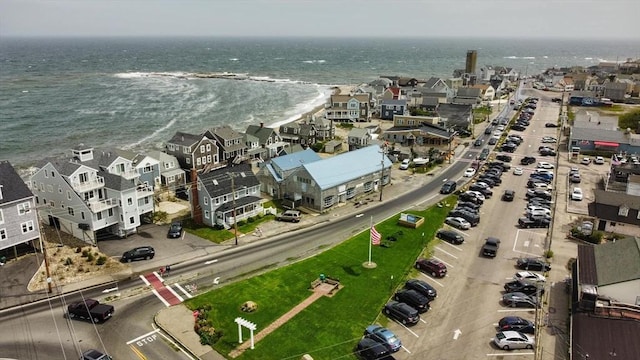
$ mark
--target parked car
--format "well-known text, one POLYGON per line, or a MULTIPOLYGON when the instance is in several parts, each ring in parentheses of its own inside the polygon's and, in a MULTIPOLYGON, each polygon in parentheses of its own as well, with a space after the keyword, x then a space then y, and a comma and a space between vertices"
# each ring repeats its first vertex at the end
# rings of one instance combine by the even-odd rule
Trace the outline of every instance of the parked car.
POLYGON ((460 234, 454 231, 450 230, 442 229, 443 230, 439 230, 436 234, 436 237, 447 242, 458 245, 463 243, 464 241, 464 237, 460 234))
POLYGON ((145 260, 152 259, 155 255, 155 251, 153 247, 149 246, 140 246, 142 247, 137 247, 126 252, 122 254, 121 261, 124 262, 132 262, 130 261, 145 259, 145 260))
POLYGON ((538 304, 537 298, 534 296, 530 296, 523 293, 515 292, 513 293, 507 293, 502 296, 502 301, 504 305, 514 307, 522 307, 535 308, 538 304))
POLYGON ((535 325, 533 322, 518 316, 507 316, 499 320, 498 327, 501 331, 518 331, 527 334, 535 334, 535 325))
POLYGON ((501 151, 511 153, 515 152, 516 148, 517 150, 517 145, 514 143, 509 142, 504 144, 500 147, 500 149, 501 151))
POLYGON ((487 257, 491 257, 493 258, 497 256, 498 248, 499 250, 500 240, 497 238, 493 237, 490 237, 486 238, 485 243, 482 248, 482 255, 487 257))
POLYGON ((553 137, 549 136, 544 136, 541 141, 543 143, 556 143, 557 141, 557 139, 553 137))
POLYGON ((429 300, 427 297, 414 290, 407 289, 403 289, 395 292, 394 299, 397 301, 405 303, 409 305, 415 309, 420 313, 426 312, 430 309, 429 300))
POLYGON ((555 167, 555 165, 551 163, 542 161, 537 163, 537 168, 546 169, 554 169, 555 167))
POLYGON ((466 202, 472 202, 480 205, 483 204, 483 200, 482 200, 478 198, 473 194, 467 193, 463 193, 459 195, 459 199, 466 202))
POLYGON ((528 189, 526 193, 526 197, 529 199, 530 198, 537 197, 542 198, 547 200, 551 200, 552 198, 552 193, 546 190, 540 189, 528 189))
POLYGON ((479 138, 475 140, 473 144, 475 147, 479 147, 483 145, 483 140, 479 138))
POLYGON ((493 193, 489 187, 483 187, 477 183, 473 184, 469 187, 469 190, 473 191, 477 191, 481 193, 486 197, 484 198, 488 198, 492 197, 493 193))
POLYGON ((522 349, 533 349, 535 345, 535 339, 532 337, 521 332, 515 331, 503 331, 498 333, 497 333, 494 339, 494 343, 498 348, 503 350, 522 349))
POLYGON ((519 292, 523 293, 527 295, 536 295, 544 293, 544 287, 542 284, 534 282, 521 280, 515 280, 507 282, 504 286, 504 290, 508 293, 515 292, 519 292))
POLYGON ((481 205, 475 203, 463 201, 459 201, 456 206, 468 208, 478 211, 480 209, 481 205))
POLYGON ((544 148, 539 150, 539 154, 543 156, 556 156, 556 151, 550 148, 544 148))
POLYGON ((281 221, 293 222, 296 223, 301 221, 301 212, 297 210, 287 210, 282 213, 276 216, 276 220, 281 221))
POLYGON ((489 149, 487 148, 483 148, 481 152, 478 157, 479 160, 486 160, 488 158, 489 154, 489 149))
POLYGON ((491 145, 495 145, 499 139, 498 137, 493 136, 488 140, 488 144, 491 145))
POLYGON ((388 348, 381 343, 373 339, 365 337, 359 341, 354 350, 355 353, 359 359, 366 360, 375 360, 384 359, 389 356, 390 352, 388 348))
POLYGON ((400 165, 399 168, 401 170, 406 170, 408 169, 410 164, 410 160, 408 159, 404 159, 400 165))
POLYGON ((175 222, 172 222, 169 228, 167 235, 168 238, 179 238, 182 236, 183 230, 182 223, 178 221, 173 221, 175 222))
POLYGON ((550 224, 550 219, 545 217, 541 218, 531 217, 520 217, 518 220, 518 225, 522 228, 549 228, 550 224))
POLYGON ((572 183, 581 183, 581 175, 578 173, 574 173, 569 175, 569 181, 572 183))
POLYGON ((516 262, 516 266, 521 269, 524 270, 547 271, 551 271, 551 265, 544 260, 539 258, 519 258, 516 262))
POLYGON ((594 160, 594 163, 600 165, 605 163, 605 161, 603 157, 601 156, 596 156, 594 160))
POLYGON ((466 177, 473 177, 475 175, 476 171, 477 170, 473 168, 469 168, 465 170, 463 176, 466 177))
POLYGON ((578 187, 574 187, 571 193, 571 200, 577 201, 581 201, 583 198, 583 194, 582 189, 578 187))
POLYGON ((515 195, 515 191, 513 190, 505 190, 502 196, 501 200, 504 201, 510 202, 514 200, 515 195))
POLYGON ((383 345, 391 352, 396 352, 400 350, 402 346, 401 340, 390 330, 380 325, 374 324, 366 327, 364 332, 364 336, 373 340, 383 345))
POLYGON ((497 155, 496 158, 498 160, 506 162, 510 162, 512 161, 512 157, 508 155, 500 154, 501 155, 497 155))
POLYGON ((517 131, 525 131, 526 129, 526 127, 522 125, 516 124, 512 126, 511 129, 517 131))
POLYGON ((418 259, 415 264, 416 269, 420 270, 426 273, 430 274, 434 277, 440 278, 446 276, 447 272, 447 268, 446 268, 445 264, 435 259, 418 259))
POLYGON ((545 282, 546 278, 542 275, 531 271, 521 271, 514 274, 514 280, 525 280, 539 282, 545 282))
POLYGON ((534 163, 537 161, 535 157, 527 156, 526 156, 522 158, 520 162, 521 165, 529 165, 534 163))
POLYGON ((524 170, 523 169, 522 167, 515 167, 513 173, 514 175, 518 176, 523 175, 524 170))
POLYGON ((419 312, 413 308, 409 305, 401 302, 394 301, 390 301, 385 305, 383 309, 383 313, 392 318, 400 322, 405 325, 414 325, 419 322, 420 318, 419 312))
POLYGON ((419 292, 425 296, 432 301, 437 297, 437 292, 435 288, 426 282, 418 279, 410 279, 405 282, 405 288, 414 290, 419 292))
POLYGON ((584 165, 589 165, 591 163, 591 159, 587 157, 585 157, 581 159, 580 163, 584 165))

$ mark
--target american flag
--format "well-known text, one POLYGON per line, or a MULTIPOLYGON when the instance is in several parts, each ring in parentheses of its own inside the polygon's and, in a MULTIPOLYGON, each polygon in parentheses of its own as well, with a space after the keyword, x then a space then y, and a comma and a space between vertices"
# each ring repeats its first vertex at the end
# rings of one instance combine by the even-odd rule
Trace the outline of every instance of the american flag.
POLYGON ((377 231, 373 225, 370 230, 370 234, 371 244, 374 245, 379 245, 381 240, 381 234, 377 232, 377 231))

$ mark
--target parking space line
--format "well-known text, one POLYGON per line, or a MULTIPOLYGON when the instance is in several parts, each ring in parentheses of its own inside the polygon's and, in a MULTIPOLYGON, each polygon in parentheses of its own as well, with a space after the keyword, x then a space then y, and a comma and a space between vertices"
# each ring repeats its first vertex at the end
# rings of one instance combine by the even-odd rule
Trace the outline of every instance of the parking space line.
POLYGON ((443 263, 448 267, 454 268, 455 267, 446 262, 441 259, 438 258, 434 256, 433 258, 443 263))
MULTIPOLYGON (((546 233, 536 232, 529 230, 518 229, 516 233, 516 236, 512 250, 514 252, 525 254, 538 256, 540 254, 532 253, 525 251, 516 250, 516 248, 518 244, 518 240, 522 231, 522 233, 526 232, 542 238, 546 237, 546 233)), ((530 240, 525 240, 523 244, 524 247, 529 247, 529 246, 531 242, 530 240)), ((540 246, 534 245, 535 247, 539 247, 540 246)))
POLYGON ((406 326, 400 322, 393 320, 393 321, 401 326, 406 330, 417 338, 421 337, 416 333, 414 332, 406 326))
POLYGON ((500 309, 496 311, 499 312, 522 312, 535 311, 535 309, 533 308, 525 308, 521 309, 515 308, 510 308, 508 309, 500 309))
POLYGON ((421 274, 429 279, 435 283, 442 287, 444 287, 444 285, 439 282, 432 277, 427 275, 428 274, 421 273, 421 274))
POLYGON ((458 257, 448 252, 437 246, 436 245, 436 249, 437 249, 442 252, 454 258, 454 259, 458 259, 458 257))
POLYGON ((411 350, 410 352, 404 345, 400 346, 408 353, 411 354, 411 350))
POLYGON ((462 252, 463 250, 460 245, 454 245, 444 241, 442 241, 441 244, 445 244, 450 247, 452 247, 452 248, 457 250, 458 251, 462 252))

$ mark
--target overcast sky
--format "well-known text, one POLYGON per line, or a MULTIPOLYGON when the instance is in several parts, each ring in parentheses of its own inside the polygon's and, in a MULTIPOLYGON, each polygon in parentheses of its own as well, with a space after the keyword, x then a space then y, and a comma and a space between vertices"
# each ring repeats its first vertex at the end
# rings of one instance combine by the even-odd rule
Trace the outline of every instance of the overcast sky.
POLYGON ((0 37, 5 36, 233 36, 398 37, 440 37, 444 36, 467 37, 510 37, 639 38, 638 15, 640 11, 640 0, 386 0, 119 0, 0 0, 0 37))

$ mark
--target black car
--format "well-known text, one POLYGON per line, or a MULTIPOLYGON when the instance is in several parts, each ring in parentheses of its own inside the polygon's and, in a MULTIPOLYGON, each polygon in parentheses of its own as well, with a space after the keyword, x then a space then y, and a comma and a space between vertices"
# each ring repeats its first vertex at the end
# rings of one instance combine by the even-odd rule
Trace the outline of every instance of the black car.
POLYGON ((480 209, 481 206, 475 203, 469 202, 461 201, 457 203, 458 208, 459 207, 463 207, 472 209, 476 210, 476 211, 480 209))
POLYGON ((481 152, 478 157, 479 160, 486 160, 488 158, 489 154, 489 149, 487 148, 483 148, 481 152))
POLYGON ((526 193, 526 198, 528 199, 536 197, 542 198, 546 200, 551 200, 552 196, 551 192, 541 189, 528 189, 526 193))
POLYGON ((490 198, 493 194, 493 193, 489 188, 480 186, 477 184, 472 184, 469 188, 469 190, 473 191, 477 191, 482 193, 485 197, 486 198, 490 198))
POLYGON ((451 211, 450 211, 448 216, 451 217, 459 217, 464 219, 468 221, 471 225, 472 226, 476 226, 478 225, 480 221, 480 217, 478 213, 473 213, 473 212, 462 209, 455 209, 451 211))
POLYGON ((531 282, 520 280, 514 280, 506 283, 505 282, 504 289, 507 293, 519 292, 528 295, 544 294, 544 285, 540 283, 531 282))
POLYGON ((511 129, 517 131, 525 131, 526 129, 526 127, 522 125, 520 125, 516 124, 512 126, 511 129))
POLYGON ((508 316, 501 319, 498 324, 500 331, 516 331, 528 334, 535 334, 535 324, 530 321, 517 316, 508 316))
POLYGON ((94 349, 90 349, 82 353, 82 358, 81 356, 80 360, 112 360, 112 357, 99 351, 94 349))
POLYGON ((516 266, 520 269, 524 270, 545 271, 551 271, 551 265, 544 260, 539 258, 519 258, 516 262, 516 266))
POLYGON ((121 258, 121 261, 125 262, 130 262, 134 260, 148 259, 152 259, 155 255, 155 251, 153 247, 149 246, 144 246, 140 247, 137 247, 124 253, 121 258))
POLYGON ((446 230, 442 229, 444 230, 439 230, 436 235, 436 237, 447 242, 458 245, 463 243, 464 241, 464 237, 460 234, 454 231, 450 230, 446 230))
POLYGON ((391 359, 389 349, 379 342, 367 337, 364 337, 359 341, 354 350, 358 358, 365 360, 374 360, 391 359))
POLYGON ((410 279, 405 282, 405 288, 414 290, 420 293, 425 296, 432 301, 437 297, 437 293, 436 289, 424 281, 416 279, 410 279))
POLYGON ((505 190, 501 198, 502 201, 505 201, 510 202, 514 200, 515 195, 515 191, 511 190, 505 190))
POLYGON ((496 156, 496 159, 505 162, 510 162, 512 161, 512 157, 508 155, 501 154, 496 156))
POLYGON ((556 156, 556 154, 555 150, 548 148, 544 148, 539 150, 540 155, 545 156, 556 156))
POLYGON ((558 127, 557 123, 553 123, 547 122, 546 124, 545 122, 545 127, 550 128, 554 128, 558 127))
POLYGON ((468 193, 463 193, 459 195, 459 199, 466 202, 471 202, 479 205, 483 204, 483 200, 479 198, 478 199, 475 195, 468 193))
POLYGON ((493 127, 491 126, 489 126, 485 129, 484 134, 489 135, 493 132, 493 127))
POLYGON ((415 290, 403 289, 396 292, 394 296, 395 300, 409 305, 420 313, 426 312, 430 309, 429 300, 428 298, 415 290))
POLYGON ((522 228, 549 228, 550 224, 550 219, 546 218, 532 217, 522 217, 518 219, 518 225, 522 228))
POLYGON ((492 137, 488 140, 488 144, 491 145, 495 145, 497 143, 498 139, 496 137, 492 137))
POLYGON ((492 187, 499 185, 497 181, 495 180, 500 180, 500 179, 485 175, 481 175, 478 179, 478 181, 483 182, 487 184, 492 187))
POLYGON ((479 147, 483 145, 483 140, 479 138, 475 140, 473 144, 475 147, 479 147))
POLYGON ((172 222, 169 228, 167 235, 168 238, 180 238, 182 235, 183 230, 182 223, 178 221, 173 221, 175 222, 172 222))
POLYGON ((451 181, 451 180, 444 183, 441 188, 440 191, 441 194, 449 194, 456 190, 457 184, 455 181, 451 181))
POLYGON ((511 143, 504 143, 500 148, 501 151, 505 152, 514 153, 517 148, 517 146, 515 144, 511 143))
POLYGON ((383 309, 383 313, 392 318, 400 322, 405 325, 414 325, 419 322, 420 318, 419 312, 413 308, 409 305, 405 303, 394 301, 390 301, 385 305, 383 309))
POLYGON ((495 161, 487 163, 487 164, 489 168, 495 168, 493 167, 501 168, 502 172, 507 171, 511 169, 511 165, 507 163, 500 161, 495 161))
POLYGON ((535 197, 531 198, 528 200, 529 205, 540 205, 544 206, 549 207, 553 204, 553 201, 541 198, 535 197))
POLYGON ((466 211, 474 214, 479 215, 479 210, 477 209, 470 208, 458 205, 452 210, 455 211, 466 211))
POLYGON ((526 156, 522 158, 520 162, 521 165, 529 165, 537 162, 536 157, 526 156))
POLYGON ((538 306, 538 302, 536 297, 534 296, 527 295, 523 293, 517 292, 512 293, 507 293, 502 296, 502 301, 504 305, 514 307, 523 307, 534 308, 538 306))

